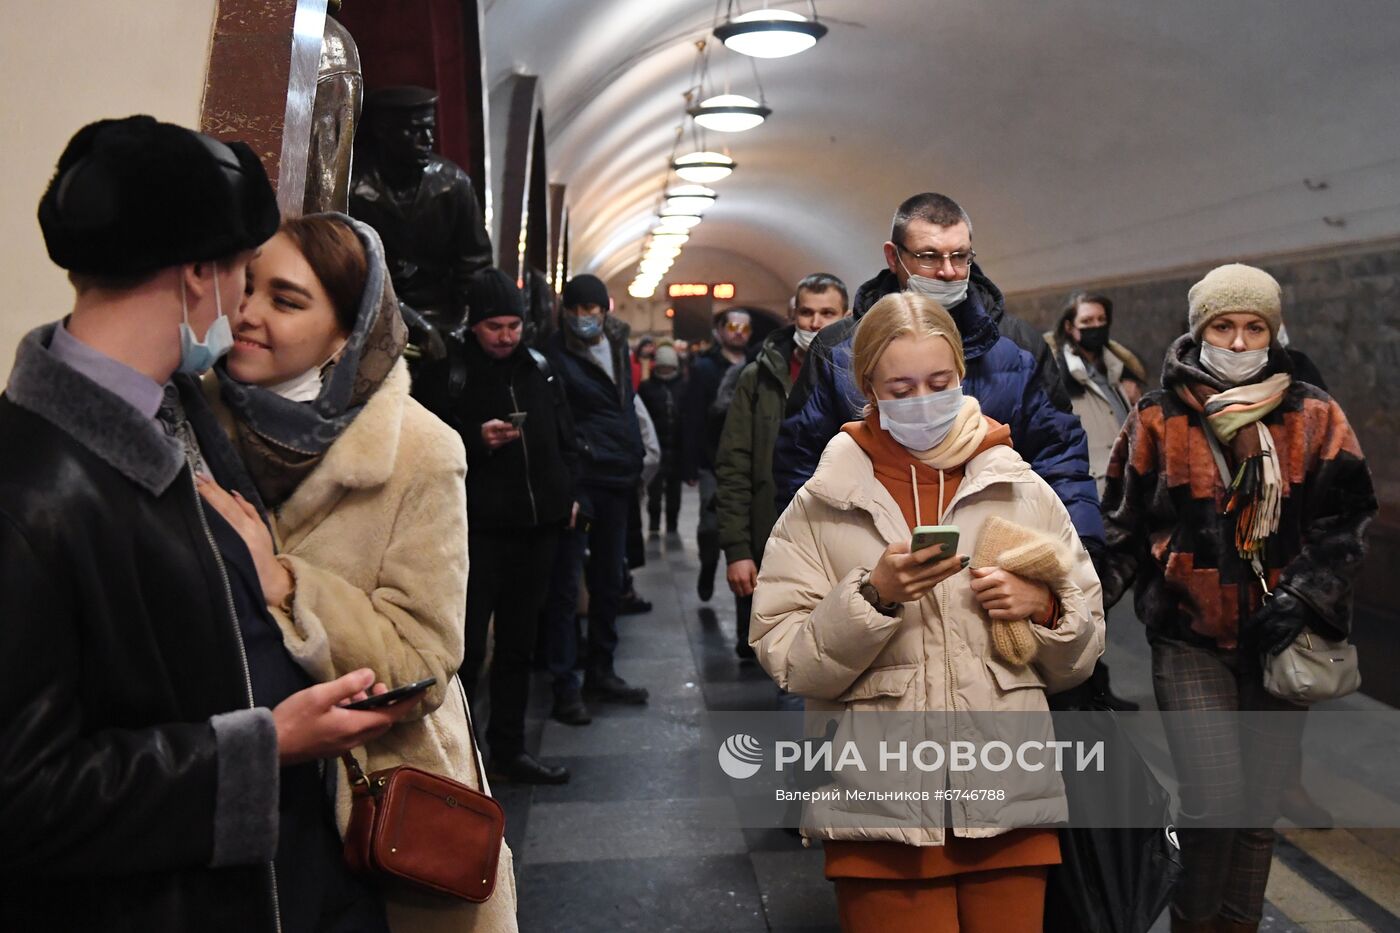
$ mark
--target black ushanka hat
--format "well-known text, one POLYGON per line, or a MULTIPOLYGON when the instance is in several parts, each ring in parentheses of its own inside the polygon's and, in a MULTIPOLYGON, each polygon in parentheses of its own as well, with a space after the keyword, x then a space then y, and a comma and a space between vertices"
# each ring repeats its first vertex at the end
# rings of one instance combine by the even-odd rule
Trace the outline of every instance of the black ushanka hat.
POLYGON ((225 143, 203 134, 144 115, 91 123, 74 134, 39 205, 38 218, 51 259, 62 268, 85 275, 127 278, 186 263, 214 260, 259 246, 276 232, 280 218, 274 194, 262 164, 251 148, 240 142, 225 143))

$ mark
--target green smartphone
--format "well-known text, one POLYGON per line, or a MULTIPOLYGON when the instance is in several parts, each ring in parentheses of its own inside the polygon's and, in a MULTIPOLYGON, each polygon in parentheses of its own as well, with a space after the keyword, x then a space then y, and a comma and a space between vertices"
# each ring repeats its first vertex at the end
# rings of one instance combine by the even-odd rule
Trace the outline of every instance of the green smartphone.
POLYGON ((933 560, 943 560, 956 553, 960 535, 958 527, 954 525, 938 525, 936 526, 919 526, 914 529, 911 544, 911 553, 926 549, 937 544, 943 544, 943 550, 933 560))

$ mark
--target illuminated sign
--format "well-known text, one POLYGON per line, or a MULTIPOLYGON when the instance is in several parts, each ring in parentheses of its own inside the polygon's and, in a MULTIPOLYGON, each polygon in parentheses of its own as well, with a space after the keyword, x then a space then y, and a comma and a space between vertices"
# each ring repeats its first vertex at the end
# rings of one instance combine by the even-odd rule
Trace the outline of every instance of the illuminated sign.
POLYGON ((735 296, 735 285, 732 283, 715 283, 712 290, 713 298, 721 300, 732 300, 735 296))
POLYGON ((694 297, 703 297, 709 295, 710 291, 709 286, 703 283, 674 283, 668 286, 668 294, 671 298, 694 297))

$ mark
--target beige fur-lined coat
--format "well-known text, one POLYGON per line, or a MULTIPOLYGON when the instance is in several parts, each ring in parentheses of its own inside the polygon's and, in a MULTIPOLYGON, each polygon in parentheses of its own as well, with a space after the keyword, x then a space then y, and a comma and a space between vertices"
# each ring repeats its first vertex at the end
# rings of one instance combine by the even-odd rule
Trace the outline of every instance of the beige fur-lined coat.
MULTIPOLYGON (((373 668, 377 680, 393 686, 433 676, 439 681, 422 702, 425 716, 403 722, 355 753, 367 772, 403 764, 419 766, 489 792, 472 747, 471 732, 456 674, 463 655, 465 599, 468 567, 464 447, 456 433, 409 396, 409 374, 401 359, 384 383, 291 497, 274 514, 278 553, 296 580, 291 615, 273 609, 290 654, 312 677, 325 682, 361 667, 373 668)), ((511 851, 503 843, 494 897, 479 906, 399 890, 386 895, 390 927, 397 933, 514 933, 516 898, 511 851)), ((342 765, 336 810, 342 833, 348 821, 349 795, 342 765)), ((228 411, 218 408, 227 425, 228 411)))

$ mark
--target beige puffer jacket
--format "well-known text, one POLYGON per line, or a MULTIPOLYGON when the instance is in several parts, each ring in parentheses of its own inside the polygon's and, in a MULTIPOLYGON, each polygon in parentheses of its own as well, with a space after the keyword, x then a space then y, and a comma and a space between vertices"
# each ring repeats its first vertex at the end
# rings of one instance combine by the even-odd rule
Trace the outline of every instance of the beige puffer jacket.
MULTIPOLYGON (((1104 648, 1104 625, 1099 580, 1059 498, 1011 447, 996 446, 972 458, 941 522, 960 527, 959 553, 972 553, 982 525, 994 515, 1062 541, 1071 573, 1057 589, 1062 615, 1058 628, 1032 627, 1040 648, 1033 664, 1017 669, 1002 662, 992 653, 986 616, 972 594, 966 570, 948 579, 917 603, 906 604, 897 619, 880 614, 858 593, 859 582, 889 544, 909 541, 910 532, 897 504, 877 479, 867 454, 844 432, 829 443, 815 473, 780 518, 769 540, 754 599, 750 639, 760 662, 782 688, 807 698, 808 718, 818 735, 830 711, 1007 711, 1037 714, 1047 711, 1046 691, 1057 692, 1085 681, 1104 648)), ((1062 782, 1052 768, 1035 774, 1018 773, 997 785, 1008 789, 1005 801, 958 801, 952 805, 956 836, 995 836, 1011 828, 1049 824, 1067 819, 1062 782)), ((811 802, 804 813, 803 833, 829 839, 884 840, 916 845, 942 845, 943 830, 918 819, 918 805, 872 810, 862 803, 859 818, 832 810, 841 803, 811 802)), ((952 787, 974 790, 966 773, 948 772, 952 787)))
MULTIPOLYGON (((354 753, 367 772, 409 763, 490 793, 474 753, 471 726, 456 676, 463 654, 465 595, 468 568, 464 449, 459 435, 410 397, 407 365, 400 359, 381 387, 273 517, 280 558, 296 579, 291 614, 273 610, 290 654, 312 677, 325 682, 361 667, 372 667, 378 680, 394 686, 434 675, 439 683, 427 692, 421 718, 409 719, 354 753)), ((396 889, 385 897, 391 929, 399 933, 515 933, 516 896, 511 851, 503 844, 493 898, 480 906, 396 889)), ((342 833, 348 821, 350 792, 342 765, 336 812, 342 833)), ((216 402, 221 419, 230 415, 216 402)))

